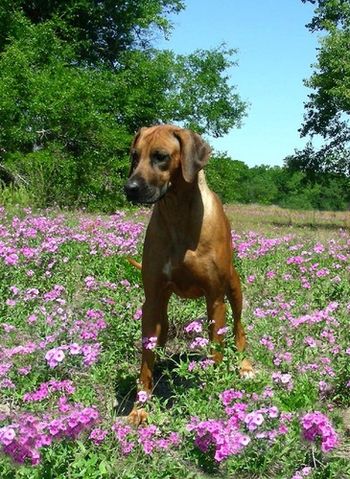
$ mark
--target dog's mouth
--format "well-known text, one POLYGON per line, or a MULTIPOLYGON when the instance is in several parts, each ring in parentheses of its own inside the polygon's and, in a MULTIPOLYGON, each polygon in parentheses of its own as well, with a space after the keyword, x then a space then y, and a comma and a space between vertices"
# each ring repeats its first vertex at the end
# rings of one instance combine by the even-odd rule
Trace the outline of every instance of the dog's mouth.
POLYGON ((125 186, 124 190, 127 198, 129 201, 135 204, 153 204, 157 202, 164 197, 167 192, 169 187, 169 183, 166 183, 160 187, 149 185, 143 182, 135 180, 129 180, 125 186))

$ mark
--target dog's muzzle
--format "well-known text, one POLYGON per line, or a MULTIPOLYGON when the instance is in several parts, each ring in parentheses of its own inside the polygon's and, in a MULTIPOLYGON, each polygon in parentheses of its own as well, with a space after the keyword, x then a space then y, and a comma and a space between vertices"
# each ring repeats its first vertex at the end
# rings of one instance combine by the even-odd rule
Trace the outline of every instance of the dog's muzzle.
POLYGON ((142 178, 136 177, 131 177, 127 182, 124 189, 127 199, 133 203, 137 203, 150 204, 154 203, 161 199, 166 193, 168 189, 168 184, 166 184, 161 187, 150 185, 145 182, 142 178))

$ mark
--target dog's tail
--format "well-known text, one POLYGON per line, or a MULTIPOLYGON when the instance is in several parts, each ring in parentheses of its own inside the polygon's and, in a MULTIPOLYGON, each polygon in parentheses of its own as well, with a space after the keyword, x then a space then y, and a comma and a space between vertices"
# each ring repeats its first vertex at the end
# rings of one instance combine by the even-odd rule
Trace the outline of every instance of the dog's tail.
POLYGON ((142 264, 138 262, 132 258, 131 257, 127 257, 128 262, 133 266, 139 270, 143 269, 142 268, 142 264))

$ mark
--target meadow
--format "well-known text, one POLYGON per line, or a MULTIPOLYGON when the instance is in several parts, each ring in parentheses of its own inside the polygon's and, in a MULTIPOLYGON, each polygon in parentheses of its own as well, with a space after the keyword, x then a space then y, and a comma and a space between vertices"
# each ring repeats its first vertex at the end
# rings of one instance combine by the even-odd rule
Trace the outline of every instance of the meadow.
POLYGON ((180 478, 185 479, 218 478, 341 479, 350 478, 350 213, 295 212, 273 207, 230 205, 225 209, 231 221, 236 265, 241 277, 244 295, 244 321, 249 343, 247 354, 253 362, 256 374, 253 379, 241 380, 236 369, 241 359, 234 348, 231 317, 228 313, 224 362, 215 367, 210 358, 204 302, 172 298, 169 313, 171 326, 166 351, 160 351, 155 373, 156 383, 154 395, 143 404, 150 414, 148 424, 133 430, 124 420, 135 399, 142 341, 140 320, 143 297, 140 273, 127 262, 126 257, 141 258, 143 237, 150 210, 119 211, 109 216, 59 210, 32 210, 28 208, 0 207, 0 448, 0 479, 180 478))

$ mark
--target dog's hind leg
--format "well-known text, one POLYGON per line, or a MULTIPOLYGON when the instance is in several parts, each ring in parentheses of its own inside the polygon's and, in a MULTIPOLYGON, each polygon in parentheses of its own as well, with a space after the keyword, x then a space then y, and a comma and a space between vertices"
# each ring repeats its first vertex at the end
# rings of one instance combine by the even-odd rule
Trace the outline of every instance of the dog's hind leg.
MULTIPOLYGON (((242 296, 240 280, 236 271, 232 266, 227 292, 227 296, 231 306, 234 320, 234 328, 235 344, 238 352, 243 353, 246 347, 246 335, 241 321, 242 311, 242 296)), ((240 375, 243 377, 252 377, 254 373, 251 363, 248 359, 243 359, 240 366, 240 375)))
POLYGON ((223 331, 220 335, 220 329, 223 329, 225 326, 225 320, 226 306, 224 302, 224 296, 223 294, 219 297, 214 299, 210 297, 207 297, 207 311, 209 327, 209 338, 211 342, 216 344, 220 347, 212 350, 212 356, 213 358, 216 364, 217 363, 221 362, 223 355, 222 350, 223 342, 223 331))

